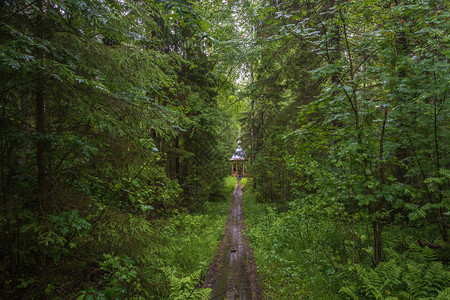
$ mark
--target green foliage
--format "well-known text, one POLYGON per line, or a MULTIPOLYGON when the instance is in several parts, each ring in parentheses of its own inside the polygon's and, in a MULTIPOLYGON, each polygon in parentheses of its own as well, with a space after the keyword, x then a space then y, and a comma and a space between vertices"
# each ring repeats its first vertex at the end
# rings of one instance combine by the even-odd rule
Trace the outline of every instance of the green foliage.
POLYGON ((436 255, 434 251, 428 248, 418 251, 417 246, 413 245, 409 256, 396 253, 392 253, 395 257, 386 262, 382 262, 374 269, 369 269, 360 265, 355 265, 358 281, 348 286, 341 288, 340 292, 349 298, 358 299, 358 295, 371 299, 412 299, 435 299, 439 294, 444 293, 448 285, 450 273, 449 269, 441 263, 436 261, 436 255))
POLYGON ((198 288, 201 274, 200 270, 184 278, 177 278, 170 269, 163 269, 164 274, 168 279, 170 283, 171 294, 170 295, 170 299, 184 300, 188 299, 205 300, 209 299, 211 293, 211 289, 198 288))
MULTIPOLYGON (((412 244, 404 246, 405 240, 390 238, 390 244, 403 252, 399 253, 390 248, 385 248, 387 261, 379 264, 376 268, 371 268, 368 256, 372 251, 368 245, 360 252, 355 253, 355 259, 361 263, 351 263, 353 244, 350 240, 344 247, 344 253, 350 257, 349 262, 341 261, 339 250, 339 224, 330 222, 326 217, 327 213, 316 211, 308 217, 301 208, 293 206, 288 212, 279 209, 275 206, 256 202, 254 193, 250 190, 243 194, 249 233, 255 252, 255 257, 263 284, 265 295, 270 298, 280 298, 288 293, 297 299, 318 298, 340 298, 339 294, 349 299, 434 299, 448 287, 450 273, 448 267, 437 261, 440 250, 433 250, 427 247, 421 248, 409 237, 405 239, 412 244)), ((357 232, 359 243, 367 244, 367 237, 364 233, 365 229, 357 232)), ((400 234, 394 230, 386 229, 386 235, 396 236, 400 234)))
POLYGON ((86 290, 81 291, 77 299, 118 299, 122 298, 127 294, 127 290, 126 286, 133 286, 135 290, 140 288, 139 280, 136 279, 137 275, 136 267, 133 260, 125 255, 117 256, 113 256, 109 254, 104 254, 104 261, 99 264, 101 270, 105 271, 104 279, 106 287, 102 290, 97 290, 91 286, 86 290))
POLYGON ((229 137, 227 115, 218 103, 232 86, 221 83, 226 75, 205 52, 211 47, 212 39, 205 39, 208 24, 202 12, 186 1, 36 1, 4 1, 0 15, 0 78, 2 83, 0 101, 1 192, 4 208, 0 214, 2 263, 0 269, 5 283, 0 286, 0 298, 65 298, 77 295, 87 298, 152 298, 167 297, 168 286, 159 268, 178 266, 181 278, 195 271, 184 273, 184 269, 204 270, 219 235, 219 216, 215 215, 200 222, 200 217, 188 220, 189 212, 203 212, 205 202, 222 203, 224 196, 221 183, 225 173, 226 142, 229 137), (189 228, 204 227, 204 239, 196 236, 179 247, 166 233, 176 234, 181 229, 170 225, 167 220, 187 222, 189 228), (191 257, 180 255, 183 246, 190 251, 191 257))
POLYGON ((255 259, 258 266, 258 271, 261 278, 265 297, 272 299, 284 298, 287 294, 296 299, 313 299, 331 298, 337 293, 338 275, 332 266, 328 265, 327 250, 321 252, 323 245, 318 238, 325 238, 331 245, 335 237, 335 232, 330 223, 314 221, 308 222, 295 212, 279 212, 276 206, 257 202, 253 190, 249 189, 244 193, 243 200, 249 234, 255 253, 255 259), (317 224, 311 229, 311 224, 317 224))
POLYGON ((434 286, 420 295, 408 288, 409 274, 415 274, 423 279, 427 270, 437 283, 443 281, 431 269, 446 270, 448 241, 448 181, 445 173, 449 162, 446 124, 449 112, 446 97, 448 90, 448 55, 445 32, 448 28, 448 5, 437 1, 414 1, 376 4, 372 1, 284 1, 262 5, 252 39, 265 50, 258 52, 253 65, 252 81, 248 83, 245 95, 252 103, 243 122, 245 144, 250 146, 254 162, 249 169, 251 175, 260 218, 249 217, 250 236, 255 247, 269 296, 279 298, 294 293, 297 298, 318 298, 339 297, 338 291, 354 298, 421 298, 433 298, 446 289, 449 284, 434 286), (429 241, 437 248, 434 267, 424 264, 419 273, 410 270, 404 262, 427 255, 411 252, 409 245, 418 241, 429 241), (401 256, 403 260, 391 260, 391 250, 401 256), (358 284, 350 285, 353 276, 359 276, 358 284), (296 290, 290 281, 303 284, 296 290), (302 257, 314 266, 309 266, 295 255, 302 257))
POLYGON ((225 188, 227 191, 234 190, 234 188, 237 182, 237 177, 229 176, 225 178, 225 188))
POLYGON ((448 4, 441 1, 403 1, 375 3, 371 0, 339 1, 127 1, 57 1, 5 0, 0 13, 0 153, 2 209, 0 214, 1 298, 62 298, 78 296, 83 299, 207 297, 208 291, 196 288, 219 240, 228 205, 223 200, 233 190, 235 178, 226 178, 235 139, 240 131, 251 162, 249 173, 253 178, 241 180, 246 190, 250 233, 269 298, 337 298, 339 290, 348 297, 397 298, 445 298, 448 294, 449 143, 448 120, 448 4), (410 246, 420 240, 438 250, 410 246), (360 286, 349 283, 356 277, 360 286))
POLYGON ((107 280, 110 284, 114 286, 118 285, 123 282, 129 283, 135 279, 137 273, 134 265, 134 261, 125 255, 117 256, 113 257, 109 254, 104 254, 105 260, 99 264, 101 269, 109 273, 107 280))
MULTIPOLYGON (((401 268, 392 262, 384 262, 379 265, 373 270, 367 270, 357 265, 356 267, 356 271, 358 275, 362 282, 360 286, 363 290, 366 297, 370 298, 381 299, 385 299, 391 297, 392 290, 397 290, 397 286, 401 283, 400 278, 401 268), (387 298, 386 295, 390 295, 387 298)), ((347 291, 345 289, 341 291, 347 291)))

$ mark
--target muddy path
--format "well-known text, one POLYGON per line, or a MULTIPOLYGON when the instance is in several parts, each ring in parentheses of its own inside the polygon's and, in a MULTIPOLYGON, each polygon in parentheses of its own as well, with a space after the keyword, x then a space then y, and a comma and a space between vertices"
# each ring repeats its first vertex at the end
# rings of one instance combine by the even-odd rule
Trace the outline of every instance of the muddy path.
POLYGON ((238 299, 242 300, 247 299, 263 299, 263 292, 257 274, 257 270, 249 240, 242 234, 246 227, 242 206, 242 187, 239 180, 235 187, 225 229, 225 234, 209 269, 206 277, 204 286, 209 287, 213 289, 210 299, 225 299, 230 300, 238 299))

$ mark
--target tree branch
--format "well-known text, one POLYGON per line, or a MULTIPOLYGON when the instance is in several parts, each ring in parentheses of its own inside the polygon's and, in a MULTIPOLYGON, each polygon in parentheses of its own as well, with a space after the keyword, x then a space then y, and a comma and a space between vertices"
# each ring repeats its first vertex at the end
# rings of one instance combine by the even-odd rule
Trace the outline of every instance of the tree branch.
POLYGON ((1 26, 3 26, 7 21, 18 13, 26 9, 31 6, 35 3, 39 1, 37 0, 35 0, 33 1, 21 9, 19 9, 7 17, 0 25, 1 26))

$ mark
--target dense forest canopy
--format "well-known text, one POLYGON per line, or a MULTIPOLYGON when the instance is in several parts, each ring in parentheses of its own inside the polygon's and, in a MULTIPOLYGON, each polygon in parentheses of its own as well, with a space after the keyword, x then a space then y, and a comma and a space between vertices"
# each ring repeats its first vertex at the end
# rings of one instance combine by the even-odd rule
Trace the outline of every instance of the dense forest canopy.
POLYGON ((1 165, 0 262, 1 298, 183 299, 208 298, 208 289, 199 288, 221 233, 229 192, 223 180, 229 175, 229 161, 240 135, 247 153, 249 177, 244 195, 249 223, 248 234, 254 246, 265 295, 270 299, 368 298, 373 299, 446 299, 450 296, 449 245, 450 204, 449 191, 449 41, 450 15, 447 2, 430 0, 395 1, 349 0, 296 1, 178 0, 141 1, 121 0, 2 0, 0 13, 1 165))

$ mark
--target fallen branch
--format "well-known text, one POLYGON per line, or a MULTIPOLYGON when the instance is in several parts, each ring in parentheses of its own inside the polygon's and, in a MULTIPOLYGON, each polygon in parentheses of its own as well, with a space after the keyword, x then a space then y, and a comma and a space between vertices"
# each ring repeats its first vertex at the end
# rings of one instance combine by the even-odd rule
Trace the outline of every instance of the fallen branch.
POLYGON ((418 241, 419 246, 424 247, 426 246, 432 249, 437 249, 442 248, 442 246, 438 244, 431 243, 426 241, 419 241, 418 239, 417 243, 418 241))

